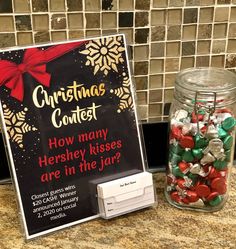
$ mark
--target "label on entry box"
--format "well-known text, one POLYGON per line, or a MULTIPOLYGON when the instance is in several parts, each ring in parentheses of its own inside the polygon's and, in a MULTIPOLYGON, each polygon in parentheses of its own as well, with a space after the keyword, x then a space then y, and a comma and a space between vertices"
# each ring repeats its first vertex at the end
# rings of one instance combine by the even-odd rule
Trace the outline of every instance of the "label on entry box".
POLYGON ((108 219, 120 215, 151 206, 155 205, 155 193, 153 183, 152 174, 147 172, 144 172, 122 178, 97 185, 98 201, 99 209, 101 217, 108 219))

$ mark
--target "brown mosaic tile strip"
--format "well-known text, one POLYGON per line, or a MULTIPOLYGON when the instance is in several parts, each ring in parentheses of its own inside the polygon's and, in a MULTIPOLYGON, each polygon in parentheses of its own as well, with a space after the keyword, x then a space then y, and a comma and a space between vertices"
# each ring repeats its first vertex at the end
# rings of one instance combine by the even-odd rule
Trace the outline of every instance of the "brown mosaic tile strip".
POLYGON ((51 41, 58 41, 103 35, 118 33, 125 33, 130 49, 131 67, 134 73, 138 98, 138 108, 141 120, 153 122, 159 120, 165 120, 168 114, 169 108, 173 95, 174 80, 177 72, 181 69, 198 66, 215 66, 224 67, 236 71, 236 0, 155 0, 79 0, 11 0, 0 3, 0 47, 4 48, 19 45, 29 45, 35 43, 43 43, 51 41))

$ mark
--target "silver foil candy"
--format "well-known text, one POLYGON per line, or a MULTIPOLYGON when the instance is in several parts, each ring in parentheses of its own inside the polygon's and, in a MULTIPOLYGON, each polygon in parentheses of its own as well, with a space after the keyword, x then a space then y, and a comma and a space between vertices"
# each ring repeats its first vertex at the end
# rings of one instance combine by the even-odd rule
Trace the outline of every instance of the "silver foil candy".
POLYGON ((175 116, 174 114, 176 120, 179 121, 188 117, 188 112, 187 111, 182 109, 183 110, 179 110, 175 112, 175 116))
POLYGON ((192 127, 194 126, 190 123, 187 123, 183 125, 182 130, 182 134, 185 135, 186 135, 192 132, 192 127))
POLYGON ((188 204, 189 206, 200 207, 204 207, 205 205, 202 199, 199 199, 199 200, 195 202, 191 202, 188 204))
POLYGON ((207 165, 205 164, 211 163, 215 161, 215 157, 210 153, 206 153, 208 154, 205 154, 201 160, 200 159, 200 163, 203 165, 207 165))
POLYGON ((215 127, 214 125, 209 125, 207 129, 207 131, 205 135, 206 138, 218 138, 218 131, 215 127))
POLYGON ((201 165, 197 163, 195 164, 190 164, 190 172, 193 174, 199 174, 201 170, 201 165))

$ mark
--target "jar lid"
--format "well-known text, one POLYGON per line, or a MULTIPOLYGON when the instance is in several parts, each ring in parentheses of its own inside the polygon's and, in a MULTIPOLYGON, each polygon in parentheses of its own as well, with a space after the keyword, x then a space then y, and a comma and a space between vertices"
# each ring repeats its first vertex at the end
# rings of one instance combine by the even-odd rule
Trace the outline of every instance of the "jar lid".
POLYGON ((186 90, 194 92, 198 91, 221 92, 233 91, 236 90, 236 74, 234 73, 221 68, 209 67, 202 67, 198 68, 190 68, 183 70, 177 75, 176 80, 176 84, 182 88, 186 89, 186 90))

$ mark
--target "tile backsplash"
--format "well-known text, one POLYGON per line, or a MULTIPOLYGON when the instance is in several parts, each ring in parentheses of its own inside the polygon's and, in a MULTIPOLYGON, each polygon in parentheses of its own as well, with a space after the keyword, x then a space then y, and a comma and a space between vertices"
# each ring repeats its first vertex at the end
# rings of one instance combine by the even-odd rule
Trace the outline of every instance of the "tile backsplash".
POLYGON ((105 0, 0 0, 0 49, 16 46, 36 44, 48 42, 82 38, 90 36, 105 35, 119 32, 126 34, 127 40, 130 47, 132 61, 131 63, 135 80, 137 96, 137 103, 140 121, 147 122, 163 121, 167 119, 169 109, 173 96, 173 87, 176 74, 179 70, 189 67, 214 66, 227 68, 235 72, 236 66, 236 0, 105 0))

